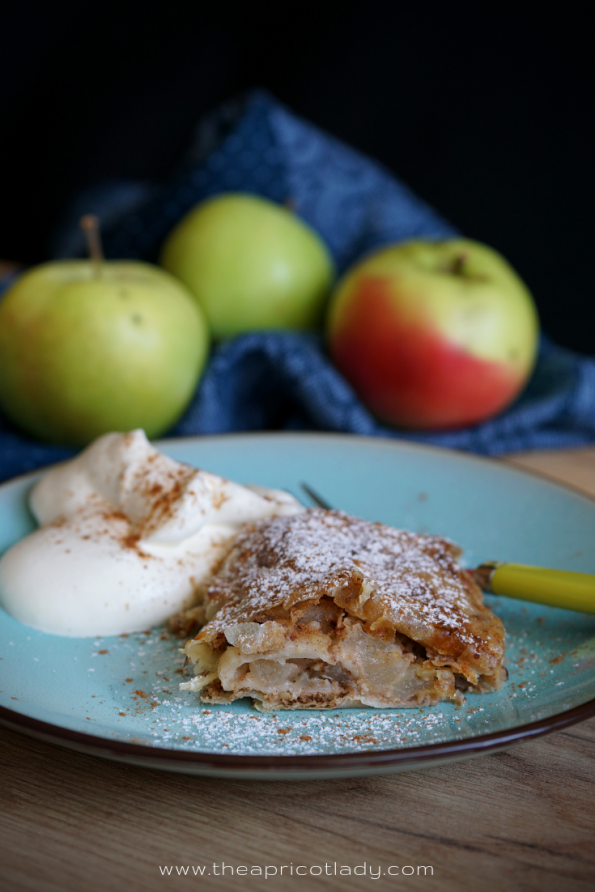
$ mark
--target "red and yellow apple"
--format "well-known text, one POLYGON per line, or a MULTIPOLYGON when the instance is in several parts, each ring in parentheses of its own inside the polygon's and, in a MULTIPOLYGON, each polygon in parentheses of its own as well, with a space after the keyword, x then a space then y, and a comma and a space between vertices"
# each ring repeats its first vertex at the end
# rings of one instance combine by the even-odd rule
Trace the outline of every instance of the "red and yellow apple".
POLYGON ((539 330, 538 316, 531 294, 514 270, 499 253, 485 245, 464 238, 441 241, 414 240, 380 249, 349 270, 339 283, 331 299, 327 324, 328 346, 334 362, 377 418, 404 429, 444 430, 477 424, 503 410, 521 392, 535 364, 539 330))

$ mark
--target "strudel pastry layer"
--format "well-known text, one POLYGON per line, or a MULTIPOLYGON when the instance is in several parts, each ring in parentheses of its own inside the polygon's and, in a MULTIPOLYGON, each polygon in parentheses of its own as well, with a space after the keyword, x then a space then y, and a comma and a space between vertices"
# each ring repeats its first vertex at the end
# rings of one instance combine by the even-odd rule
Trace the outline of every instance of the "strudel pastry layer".
POLYGON ((442 700, 463 702, 463 691, 480 692, 497 689, 507 676, 502 664, 505 631, 502 622, 485 606, 480 588, 458 563, 459 549, 446 539, 397 530, 383 524, 367 522, 338 511, 312 509, 296 515, 255 522, 242 531, 220 569, 206 589, 199 611, 207 624, 183 649, 194 665, 195 676, 181 687, 200 692, 202 701, 220 703, 251 696, 260 709, 344 707, 366 705, 377 707, 430 706, 442 700))

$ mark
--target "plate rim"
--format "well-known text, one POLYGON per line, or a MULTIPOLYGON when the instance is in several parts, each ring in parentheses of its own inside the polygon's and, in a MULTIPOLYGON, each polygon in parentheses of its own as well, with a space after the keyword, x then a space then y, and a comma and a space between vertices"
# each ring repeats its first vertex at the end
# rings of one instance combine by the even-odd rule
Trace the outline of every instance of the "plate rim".
MULTIPOLYGON (((70 729, 32 717, 8 707, 0 706, 0 725, 45 741, 94 755, 149 767, 223 776, 229 775, 282 777, 291 773, 308 775, 369 773, 439 762, 444 760, 482 755, 565 728, 595 716, 595 697, 578 706, 517 727, 461 739, 417 746, 343 753, 288 755, 245 755, 190 751, 112 739, 70 729)), ((163 438, 152 441, 158 449, 181 443, 198 444, 220 440, 263 439, 339 440, 343 442, 358 442, 375 447, 446 454, 459 461, 499 467, 503 472, 535 478, 595 505, 595 497, 576 486, 561 482, 540 471, 498 462, 496 458, 414 441, 374 437, 337 432, 287 431, 250 431, 163 438)), ((30 472, 10 478, 0 484, 0 498, 5 487, 35 479, 45 469, 63 462, 54 462, 30 472)))
MULTIPOLYGON (((507 463, 503 459, 504 454, 491 456, 443 446, 397 437, 393 438, 333 431, 232 431, 215 434, 195 434, 165 437, 149 440, 157 449, 180 443, 196 443, 245 439, 292 439, 335 440, 363 443, 377 447, 384 447, 427 452, 440 455, 445 454, 458 461, 476 463, 481 465, 500 468, 507 473, 536 478, 547 483, 556 488, 571 492, 591 503, 595 503, 595 494, 590 494, 576 485, 563 481, 543 471, 507 463)), ((0 481, 0 496, 4 488, 16 483, 33 480, 43 472, 71 460, 87 447, 82 447, 72 457, 41 465, 35 469, 0 481)), ((512 451, 510 455, 519 454, 512 451)))
POLYGON ((344 774, 356 771, 416 766, 451 759, 483 755, 560 730, 595 716, 595 698, 583 704, 550 717, 509 729, 457 740, 427 744, 420 746, 342 753, 293 755, 244 755, 189 751, 115 740, 69 729, 28 716, 0 705, 0 725, 36 738, 82 752, 151 767, 174 770, 195 769, 195 773, 216 773, 220 776, 241 774, 249 779, 249 773, 281 777, 292 772, 311 776, 331 773, 344 774))

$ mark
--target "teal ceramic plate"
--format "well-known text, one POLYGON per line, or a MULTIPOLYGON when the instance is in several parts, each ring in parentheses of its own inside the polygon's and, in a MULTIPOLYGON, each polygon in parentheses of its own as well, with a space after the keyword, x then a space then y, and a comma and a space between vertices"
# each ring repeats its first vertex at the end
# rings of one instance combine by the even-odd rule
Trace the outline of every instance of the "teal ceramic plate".
MULTIPOLYGON (((431 709, 291 711, 262 715, 245 701, 223 706, 202 706, 194 693, 178 691, 183 662, 178 641, 160 627, 127 637, 76 639, 47 635, 25 627, 0 610, 0 719, 11 727, 78 750, 133 763, 195 774, 255 778, 295 778, 358 775, 400 770, 485 753, 595 715, 595 617, 492 597, 487 600, 506 624, 509 681, 499 693, 468 696, 465 707, 448 704, 431 709)), ((595 502, 559 485, 499 463, 417 445, 336 435, 259 434, 166 441, 157 446, 174 458, 244 482, 287 489, 299 496, 299 482, 306 481, 332 504, 361 517, 416 531, 444 534, 462 545, 469 566, 489 558, 595 573, 595 502)), ((0 549, 7 548, 34 527, 25 502, 35 474, 0 486, 0 549)))

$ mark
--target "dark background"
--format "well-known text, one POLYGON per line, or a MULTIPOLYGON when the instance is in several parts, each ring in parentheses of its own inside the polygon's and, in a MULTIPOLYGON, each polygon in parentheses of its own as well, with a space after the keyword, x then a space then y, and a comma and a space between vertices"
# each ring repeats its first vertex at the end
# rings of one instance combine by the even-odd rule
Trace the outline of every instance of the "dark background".
POLYGON ((593 184, 591 45, 582 19, 540 7, 539 18, 523 20, 507 11, 466 12, 459 6, 377 4, 309 6, 257 4, 160 4, 155 14, 146 6, 118 8, 62 4, 14 7, 4 13, 0 82, 3 86, 0 167, 2 182, 2 224, 0 257, 32 264, 47 257, 49 237, 77 190, 105 176, 162 179, 178 161, 201 114, 240 91, 262 85, 303 116, 378 159, 467 234, 495 246, 513 263, 536 297, 545 330, 559 343, 586 353, 595 353, 591 204, 593 184))

